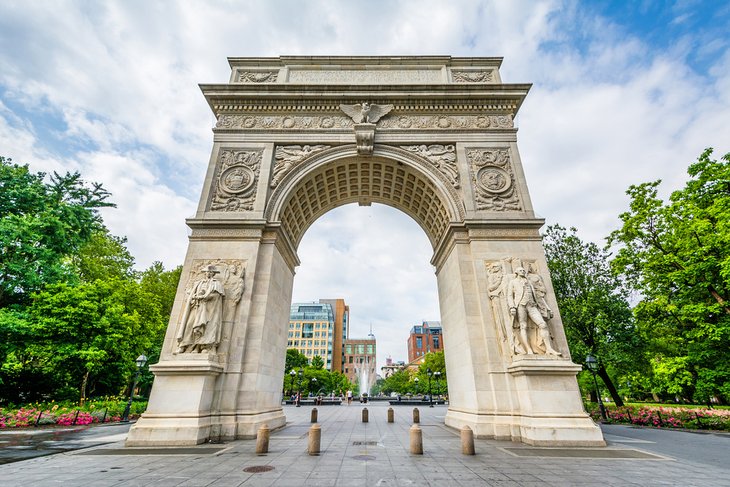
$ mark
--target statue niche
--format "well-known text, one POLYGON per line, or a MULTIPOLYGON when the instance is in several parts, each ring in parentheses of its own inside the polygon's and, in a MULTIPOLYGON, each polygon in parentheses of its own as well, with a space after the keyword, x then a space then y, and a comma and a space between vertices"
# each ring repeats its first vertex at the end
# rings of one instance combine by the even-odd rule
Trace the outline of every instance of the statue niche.
POLYGON ((542 355, 561 356, 562 354, 553 347, 552 338, 548 322, 553 318, 553 313, 546 301, 547 291, 542 277, 538 272, 536 262, 524 262, 516 258, 505 258, 498 261, 486 261, 488 274, 487 285, 493 316, 504 341, 508 342, 508 347, 511 355, 542 355))
POLYGON ((198 270, 191 273, 186 290, 184 309, 176 338, 178 347, 176 353, 206 353, 215 354, 220 343, 224 324, 231 320, 245 288, 245 268, 241 261, 216 261, 202 263, 193 267, 198 270))

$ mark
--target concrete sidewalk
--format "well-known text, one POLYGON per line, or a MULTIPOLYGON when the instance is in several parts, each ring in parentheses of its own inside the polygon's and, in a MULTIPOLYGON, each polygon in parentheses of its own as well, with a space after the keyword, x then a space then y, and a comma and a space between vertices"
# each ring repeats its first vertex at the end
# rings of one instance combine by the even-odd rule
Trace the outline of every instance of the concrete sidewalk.
POLYGON ((686 460, 654 455, 636 445, 613 443, 606 448, 581 449, 569 448, 550 449, 528 447, 518 443, 490 440, 476 440, 476 456, 461 455, 459 432, 443 426, 446 406, 420 407, 424 449, 422 457, 408 452, 412 407, 395 406, 395 423, 389 425, 386 420, 387 403, 369 403, 369 423, 361 423, 362 404, 318 407, 322 431, 321 454, 313 457, 306 454, 311 407, 284 407, 289 422, 285 428, 272 433, 269 454, 255 455, 255 440, 242 440, 184 448, 125 449, 122 442, 0 466, 0 485, 5 486, 226 486, 440 486, 575 486, 676 485, 711 486, 730 485, 730 470, 686 460))

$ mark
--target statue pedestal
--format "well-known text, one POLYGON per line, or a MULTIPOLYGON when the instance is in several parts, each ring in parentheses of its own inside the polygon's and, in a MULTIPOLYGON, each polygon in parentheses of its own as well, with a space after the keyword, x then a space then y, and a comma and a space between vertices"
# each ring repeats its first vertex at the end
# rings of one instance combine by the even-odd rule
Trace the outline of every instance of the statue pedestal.
POLYGON ((556 359, 542 355, 516 356, 513 363, 508 366, 505 376, 508 390, 493 391, 485 397, 495 397, 501 406, 459 408, 449 407, 445 421, 447 425, 459 429, 466 425, 470 427, 478 437, 517 441, 536 446, 606 446, 601 430, 584 411, 575 376, 581 367, 569 361, 556 359))
POLYGON ((542 356, 520 356, 506 369, 513 376, 520 407, 520 415, 516 420, 521 441, 527 444, 539 446, 606 446, 601 430, 584 411, 576 379, 577 374, 582 367, 566 360, 555 360, 542 356))
POLYGON ((196 445, 204 442, 209 438, 212 424, 211 408, 217 376, 223 371, 223 366, 209 361, 208 356, 200 355, 194 356, 190 359, 161 362, 149 368, 155 375, 155 381, 146 411, 130 430, 126 442, 126 446, 196 445))

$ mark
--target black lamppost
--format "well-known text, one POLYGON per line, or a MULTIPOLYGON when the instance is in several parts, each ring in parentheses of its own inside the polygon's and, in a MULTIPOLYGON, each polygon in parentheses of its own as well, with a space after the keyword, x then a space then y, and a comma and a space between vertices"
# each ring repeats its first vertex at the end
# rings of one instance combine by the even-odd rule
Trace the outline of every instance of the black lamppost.
POLYGON ((299 369, 297 374, 298 376, 298 391, 297 396, 296 407, 300 407, 301 405, 301 382, 303 373, 301 369, 299 369))
POLYGON ((587 368, 590 370, 593 376, 594 382, 599 408, 602 418, 604 421, 608 419, 604 405, 601 396, 596 377, 596 372, 598 369, 598 364, 597 359, 593 356, 589 354, 585 360, 587 368))
POLYGON ((433 404, 432 394, 431 385, 431 380, 433 373, 430 368, 427 368, 428 384, 429 403, 430 403, 429 407, 434 407, 433 404))
POLYGON ((310 395, 316 395, 317 387, 317 382, 318 382, 316 377, 313 377, 310 384, 310 395), (313 387, 312 385, 313 383, 313 387))
POLYGON ((418 395, 418 389, 419 379, 417 376, 414 380, 415 384, 415 387, 416 395, 418 395))
POLYGON ((142 353, 136 360, 137 369, 135 375, 132 387, 130 391, 130 395, 127 403, 125 407, 121 421, 124 422, 129 422, 129 417, 130 411, 133 400, 133 395, 136 388, 141 370, 147 362, 147 357, 142 353))
POLYGON ((437 393, 437 397, 441 396, 440 395, 440 380, 441 372, 439 371, 437 371, 433 373, 436 381, 437 393))
POLYGON ((288 374, 290 378, 290 383, 289 394, 287 394, 291 397, 293 394, 294 378, 296 374, 296 372, 293 368, 288 374))

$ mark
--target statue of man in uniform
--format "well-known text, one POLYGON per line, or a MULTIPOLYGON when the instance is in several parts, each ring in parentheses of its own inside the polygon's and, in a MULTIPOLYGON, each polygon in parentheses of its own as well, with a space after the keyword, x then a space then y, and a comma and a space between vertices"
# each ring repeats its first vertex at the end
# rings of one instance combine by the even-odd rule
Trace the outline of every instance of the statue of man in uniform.
POLYGON ((540 340, 544 345, 547 354, 560 357, 561 353, 553 349, 547 324, 540 311, 541 307, 551 313, 543 296, 539 297, 532 283, 527 278, 525 269, 519 266, 515 271, 515 277, 508 285, 507 300, 511 317, 516 317, 519 325, 519 340, 527 354, 535 354, 530 344, 527 333, 528 318, 537 326, 540 340))

